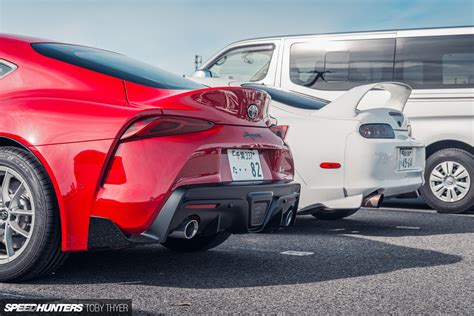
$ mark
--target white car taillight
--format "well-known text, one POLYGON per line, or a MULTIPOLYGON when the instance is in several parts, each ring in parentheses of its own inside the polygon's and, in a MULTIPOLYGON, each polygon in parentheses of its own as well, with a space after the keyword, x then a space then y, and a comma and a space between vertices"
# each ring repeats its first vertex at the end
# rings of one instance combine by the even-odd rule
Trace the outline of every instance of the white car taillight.
POLYGON ((359 131, 360 135, 364 137, 365 138, 378 138, 391 139, 395 138, 395 134, 393 128, 388 124, 364 124, 360 126, 359 131))

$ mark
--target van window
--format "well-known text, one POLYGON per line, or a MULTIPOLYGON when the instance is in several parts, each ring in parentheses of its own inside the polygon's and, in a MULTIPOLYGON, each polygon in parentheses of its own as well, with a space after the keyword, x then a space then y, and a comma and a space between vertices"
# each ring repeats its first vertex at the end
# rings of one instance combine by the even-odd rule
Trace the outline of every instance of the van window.
POLYGON ((327 52, 325 56, 325 64, 326 78, 325 76, 326 81, 349 81, 349 73, 350 53, 346 51, 347 52, 327 52))
POLYGON ((454 36, 441 36, 410 38, 401 38, 397 40, 397 45, 395 75, 395 80, 406 82, 416 89, 457 88, 470 88, 474 87, 474 35, 458 35, 454 36))
POLYGON ((211 73, 212 77, 219 78, 225 78, 239 81, 254 82, 262 80, 265 78, 268 72, 274 49, 274 45, 267 45, 263 46, 245 47, 228 51, 219 57, 208 69, 211 73))
POLYGON ((31 45, 35 51, 45 56, 80 67, 124 80, 151 87, 163 89, 184 90, 193 90, 205 87, 192 81, 150 65, 133 59, 117 53, 83 46, 55 43, 33 43, 31 45))
POLYGON ((395 45, 395 39, 376 39, 370 40, 332 41, 314 43, 297 43, 292 45, 290 55, 290 78, 293 83, 314 89, 323 90, 347 90, 358 85, 383 81, 389 81, 393 79, 393 72, 395 45))

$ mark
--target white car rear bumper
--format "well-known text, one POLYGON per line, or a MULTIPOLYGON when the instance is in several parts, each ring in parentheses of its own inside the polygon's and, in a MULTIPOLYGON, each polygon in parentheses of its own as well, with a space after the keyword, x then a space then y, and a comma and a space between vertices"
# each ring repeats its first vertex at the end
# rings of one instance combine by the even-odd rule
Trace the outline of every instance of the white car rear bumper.
POLYGON ((425 146, 414 140, 399 136, 395 139, 365 139, 356 132, 347 137, 344 163, 341 170, 344 174, 344 182, 340 188, 334 188, 320 189, 316 192, 308 188, 302 183, 301 212, 313 208, 342 209, 357 209, 361 207, 364 199, 375 193, 379 193, 386 197, 395 196, 416 191, 424 184, 425 146), (414 154, 412 166, 407 170, 399 170, 399 163, 400 149, 412 148, 414 154), (317 196, 326 198, 320 198, 319 201, 313 198, 317 196))
POLYGON ((425 147, 420 143, 412 139, 404 139, 400 136, 394 139, 366 139, 362 137, 356 132, 348 136, 346 143, 344 185, 346 190, 347 196, 360 195, 366 196, 378 190, 387 197, 412 192, 419 188, 424 183, 424 179, 423 175, 425 166, 425 147), (406 170, 400 170, 399 163, 401 149, 413 149, 413 155, 412 166, 406 170))

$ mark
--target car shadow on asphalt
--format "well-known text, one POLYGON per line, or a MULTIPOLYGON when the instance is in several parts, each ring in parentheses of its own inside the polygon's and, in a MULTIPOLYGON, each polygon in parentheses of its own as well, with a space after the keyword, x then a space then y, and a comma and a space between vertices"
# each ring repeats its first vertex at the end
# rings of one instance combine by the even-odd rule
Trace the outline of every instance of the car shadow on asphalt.
POLYGON ((371 211, 364 210, 360 216, 337 222, 327 222, 319 221, 309 216, 299 218, 295 227, 267 234, 235 235, 217 249, 201 253, 173 253, 158 245, 139 247, 121 250, 72 254, 64 266, 54 276, 32 283, 39 284, 121 284, 138 284, 150 286, 203 289, 270 286, 311 283, 381 274, 406 269, 454 264, 462 260, 460 256, 429 250, 396 245, 386 242, 367 238, 362 235, 395 236, 465 233, 474 231, 474 225, 457 227, 459 223, 450 228, 447 220, 437 221, 431 222, 430 227, 421 229, 407 229, 393 228, 393 225, 419 225, 423 224, 416 214, 400 214, 398 221, 393 214, 375 214, 371 211), (308 252, 306 256, 295 256, 280 254, 288 250, 308 252))
POLYGON ((420 236, 441 235, 453 234, 474 233, 474 216, 467 214, 460 215, 454 214, 446 214, 430 213, 423 211, 406 210, 370 209, 364 209, 349 217, 341 220, 331 221, 318 220, 310 215, 298 217, 296 225, 286 230, 280 230, 275 233, 304 234, 328 234, 391 237, 420 236))
POLYGON ((417 197, 419 198, 390 198, 384 199, 383 203, 382 204, 383 207, 404 208, 418 209, 427 210, 431 210, 431 209, 421 197, 417 197))

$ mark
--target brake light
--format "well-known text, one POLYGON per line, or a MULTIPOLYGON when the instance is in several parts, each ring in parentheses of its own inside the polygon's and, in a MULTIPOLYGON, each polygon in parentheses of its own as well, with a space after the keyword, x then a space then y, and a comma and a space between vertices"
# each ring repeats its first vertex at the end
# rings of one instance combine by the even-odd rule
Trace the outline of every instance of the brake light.
POLYGON ((388 124, 364 124, 360 126, 359 131, 360 135, 364 137, 365 138, 383 138, 387 139, 387 138, 391 139, 395 138, 395 134, 393 128, 388 124))
POLYGON ((341 164, 336 162, 322 162, 320 165, 321 168, 324 169, 339 169, 341 166, 341 164))
POLYGON ((205 120, 184 117, 166 116, 159 117, 153 117, 140 120, 132 124, 125 132, 122 136, 120 140, 130 140, 143 138, 158 137, 198 132, 205 131, 211 129, 214 125, 213 123, 205 120))
POLYGON ((289 126, 285 125, 276 125, 270 127, 271 131, 278 136, 283 140, 285 140, 286 137, 289 129, 289 126))

